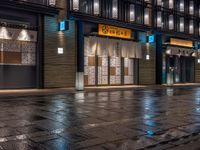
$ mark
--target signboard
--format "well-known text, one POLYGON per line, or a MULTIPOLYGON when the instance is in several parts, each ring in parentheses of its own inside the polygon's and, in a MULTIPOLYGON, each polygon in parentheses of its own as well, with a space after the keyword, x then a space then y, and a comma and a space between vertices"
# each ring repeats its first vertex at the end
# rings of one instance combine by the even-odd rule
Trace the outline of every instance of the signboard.
POLYGON ((98 34, 104 36, 115 37, 127 39, 131 39, 132 31, 131 29, 122 28, 108 25, 100 24, 99 25, 98 30, 98 34))
POLYGON ((149 35, 148 38, 148 43, 154 43, 155 41, 155 36, 153 35, 149 35))
POLYGON ((193 41, 178 39, 174 38, 170 38, 170 44, 173 45, 185 47, 193 48, 193 41))
POLYGON ((61 21, 59 24, 59 31, 64 31, 68 30, 69 26, 67 21, 61 21))

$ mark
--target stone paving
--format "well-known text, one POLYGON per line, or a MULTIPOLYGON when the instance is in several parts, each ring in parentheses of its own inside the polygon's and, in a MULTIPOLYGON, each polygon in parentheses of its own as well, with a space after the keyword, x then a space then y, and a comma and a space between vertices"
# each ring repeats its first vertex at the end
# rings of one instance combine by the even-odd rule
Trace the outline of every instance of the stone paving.
POLYGON ((137 149, 160 150, 164 149, 179 150, 200 150, 200 87, 167 87, 165 88, 141 88, 118 90, 106 92, 107 91, 98 91, 57 94, 49 95, 45 94, 41 95, 23 96, 0 96, 0 150, 89 150, 133 150, 137 149))

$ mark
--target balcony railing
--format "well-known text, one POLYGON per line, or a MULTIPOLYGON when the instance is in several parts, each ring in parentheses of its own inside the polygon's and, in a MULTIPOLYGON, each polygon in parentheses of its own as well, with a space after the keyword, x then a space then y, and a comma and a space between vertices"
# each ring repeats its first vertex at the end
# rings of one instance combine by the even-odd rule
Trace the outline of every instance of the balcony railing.
POLYGON ((12 2, 10 1, 16 2, 29 4, 42 5, 51 7, 55 7, 56 5, 56 0, 0 0, 3 1, 8 1, 12 2))

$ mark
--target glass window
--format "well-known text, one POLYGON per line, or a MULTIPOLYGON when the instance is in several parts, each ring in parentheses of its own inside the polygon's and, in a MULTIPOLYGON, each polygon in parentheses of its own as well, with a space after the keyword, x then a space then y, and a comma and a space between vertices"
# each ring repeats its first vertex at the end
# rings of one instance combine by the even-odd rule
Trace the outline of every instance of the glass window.
POLYGON ((135 6, 136 5, 132 4, 130 6, 130 22, 134 22, 135 20, 135 6))
POLYGON ((162 25, 162 12, 158 11, 157 14, 157 27, 160 27, 161 29, 162 25))
POLYGON ((79 11, 83 13, 89 13, 89 0, 80 0, 79 3, 79 11))
POLYGON ((200 22, 199 24, 199 37, 200 35, 200 22))
POLYGON ((173 15, 169 15, 169 30, 173 30, 174 28, 174 16, 173 15))
POLYGON ((157 0, 157 4, 158 6, 162 6, 162 2, 163 4, 162 0, 157 0))
POLYGON ((179 30, 180 32, 184 32, 184 18, 182 16, 180 19, 179 26, 179 30))
POLYGON ((48 1, 50 6, 55 6, 56 4, 56 0, 50 0, 48 1))
POLYGON ((99 15, 100 13, 100 5, 99 0, 94 0, 94 15, 99 15))
POLYGON ((72 4, 73 10, 78 11, 79 9, 79 0, 72 0, 72 4))
POLYGON ((189 34, 194 34, 194 21, 192 20, 190 20, 189 25, 189 34))
POLYGON ((112 18, 117 19, 118 17, 118 0, 112 0, 112 18))
POLYGON ((200 16, 200 4, 199 6, 199 18, 200 16))
POLYGON ((149 17, 150 13, 150 9, 149 8, 145 8, 144 13, 144 23, 145 25, 149 25, 150 23, 150 18, 149 17))
POLYGON ((184 0, 180 0, 179 8, 180 12, 184 12, 184 0))
POLYGON ((169 8, 172 9, 174 8, 174 0, 169 0, 169 8))
POLYGON ((194 13, 194 1, 190 1, 189 4, 189 14, 193 15, 194 13))
POLYGON ((143 7, 139 5, 135 5, 135 20, 138 24, 142 24, 143 22, 144 15, 143 17, 144 14, 143 13, 143 7))

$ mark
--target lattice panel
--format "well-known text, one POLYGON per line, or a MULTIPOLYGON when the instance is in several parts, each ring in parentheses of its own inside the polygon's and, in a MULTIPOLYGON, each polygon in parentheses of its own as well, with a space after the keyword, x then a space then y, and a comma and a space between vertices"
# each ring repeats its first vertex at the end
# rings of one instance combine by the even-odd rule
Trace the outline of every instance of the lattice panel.
POLYGON ((22 45, 22 53, 26 52, 27 53, 35 53, 36 51, 36 44, 31 42, 23 42, 22 45))
POLYGON ((132 59, 124 58, 124 84, 134 84, 134 60, 132 59))
POLYGON ((121 57, 111 57, 110 60, 110 75, 111 73, 110 78, 110 84, 114 84, 113 85, 117 84, 121 84, 121 57))
POLYGON ((107 85, 108 83, 108 57, 107 56, 105 57, 99 57, 98 68, 98 84, 101 85, 107 85))
POLYGON ((95 66, 89 66, 88 69, 88 85, 95 85, 95 66))
POLYGON ((20 46, 20 42, 16 41, 8 40, 2 42, 3 46, 2 44, 3 51, 10 52, 21 52, 20 46))
POLYGON ((86 57, 88 56, 84 57, 84 79, 85 85, 95 85, 96 81, 95 78, 96 80, 95 75, 96 71, 95 70, 95 57, 90 57, 92 56, 86 57))
POLYGON ((35 65, 36 63, 36 57, 35 53, 22 53, 22 64, 25 65, 35 65))

